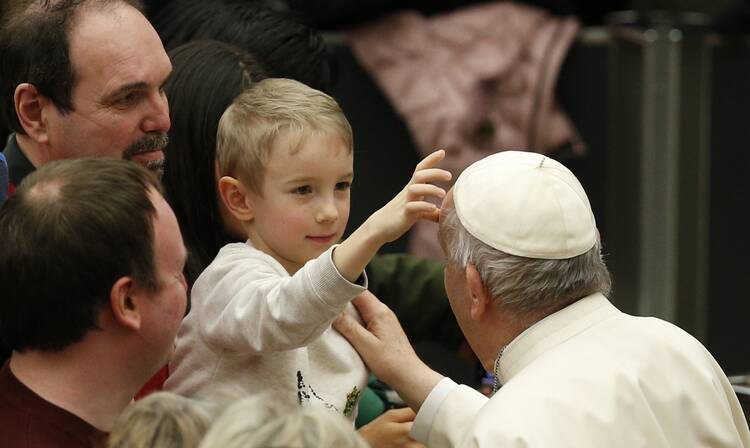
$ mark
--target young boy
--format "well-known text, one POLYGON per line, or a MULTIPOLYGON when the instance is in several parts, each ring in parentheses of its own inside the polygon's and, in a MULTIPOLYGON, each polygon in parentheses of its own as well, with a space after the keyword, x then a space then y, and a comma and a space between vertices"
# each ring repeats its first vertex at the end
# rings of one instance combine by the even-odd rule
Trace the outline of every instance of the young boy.
POLYGON ((352 130, 334 99, 293 80, 270 79, 259 82, 238 97, 221 118, 217 139, 219 193, 238 230, 247 235, 247 242, 226 245, 196 281, 192 291, 192 308, 180 330, 166 388, 187 396, 203 396, 230 389, 241 394, 271 393, 278 401, 327 408, 354 420, 360 391, 366 385, 367 371, 357 352, 330 325, 341 312, 357 314, 349 302, 368 287, 364 267, 383 244, 399 237, 420 218, 437 219, 437 207, 423 198, 444 196, 444 190, 429 183, 450 180, 450 173, 433 167, 445 156, 440 150, 421 161, 408 185, 392 201, 369 217, 350 237, 337 245, 345 229, 349 212, 349 189, 353 179, 352 130))

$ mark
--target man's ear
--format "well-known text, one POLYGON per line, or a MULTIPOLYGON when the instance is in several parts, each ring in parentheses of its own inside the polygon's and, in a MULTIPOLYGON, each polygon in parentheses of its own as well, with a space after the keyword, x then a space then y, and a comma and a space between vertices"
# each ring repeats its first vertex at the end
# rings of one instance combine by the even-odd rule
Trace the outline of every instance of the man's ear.
POLYGON ((51 101, 40 93, 34 84, 22 83, 16 87, 14 95, 14 102, 16 113, 20 123, 27 135, 35 141, 39 143, 45 144, 49 142, 48 130, 45 118, 45 107, 52 105, 51 101))
POLYGON ((110 305, 115 321, 128 328, 135 330, 139 330, 141 326, 141 313, 136 295, 136 285, 134 281, 131 277, 122 277, 112 286, 110 294, 110 305))
POLYGON ((231 214, 237 219, 243 222, 248 222, 252 220, 254 216, 248 192, 244 185, 238 180, 229 176, 224 176, 219 179, 218 184, 219 193, 224 204, 231 214))
POLYGON ((481 319, 489 309, 491 305, 490 301, 491 299, 476 267, 472 264, 467 264, 465 271, 467 287, 469 291, 470 309, 470 316, 473 320, 477 321, 481 319))

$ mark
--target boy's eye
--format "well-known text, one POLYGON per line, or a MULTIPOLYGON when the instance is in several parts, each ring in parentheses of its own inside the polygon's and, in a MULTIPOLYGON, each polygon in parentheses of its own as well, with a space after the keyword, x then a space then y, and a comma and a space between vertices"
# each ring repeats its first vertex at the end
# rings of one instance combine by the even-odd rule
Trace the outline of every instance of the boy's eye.
POLYGON ((341 182, 338 182, 335 186, 336 190, 348 190, 351 186, 351 182, 345 181, 341 182))
POLYGON ((309 185, 306 185, 295 188, 293 191, 294 194, 300 195, 304 195, 312 193, 312 189, 309 185))

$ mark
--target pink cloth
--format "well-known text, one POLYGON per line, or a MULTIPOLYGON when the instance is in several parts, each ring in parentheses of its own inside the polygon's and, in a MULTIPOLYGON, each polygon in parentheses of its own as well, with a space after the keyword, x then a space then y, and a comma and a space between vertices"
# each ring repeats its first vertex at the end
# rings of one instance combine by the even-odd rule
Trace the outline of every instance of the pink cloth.
MULTIPOLYGON (((442 147, 448 154, 442 166, 453 173, 454 179, 471 163, 499 150, 524 149, 548 154, 566 143, 571 143, 575 152, 583 153, 584 147, 567 115, 554 102, 554 88, 562 61, 579 28, 576 19, 552 16, 541 9, 507 2, 482 4, 427 18, 415 12, 403 12, 348 32, 347 39, 356 56, 381 87, 406 123, 422 155, 442 147)), ((410 253, 429 258, 441 258, 441 251, 437 242, 435 224, 419 222, 412 232, 410 253)))

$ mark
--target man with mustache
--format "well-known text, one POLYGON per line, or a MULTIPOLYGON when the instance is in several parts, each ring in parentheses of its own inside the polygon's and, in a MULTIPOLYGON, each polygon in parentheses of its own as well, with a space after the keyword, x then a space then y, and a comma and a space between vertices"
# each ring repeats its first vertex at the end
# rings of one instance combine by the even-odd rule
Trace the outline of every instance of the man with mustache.
MULTIPOLYGON (((3 14, 0 39, 0 122, 7 123, 12 131, 4 150, 9 172, 9 195, 31 171, 55 160, 85 157, 125 158, 161 173, 170 122, 167 100, 163 88, 171 72, 171 63, 156 32, 142 13, 142 4, 136 0, 27 0, 16 2, 3 14)), ((8 352, 0 342, 0 363, 8 357, 8 352)))
POLYGON ((89 156, 123 158, 135 161, 154 171, 161 171, 170 123, 167 100, 162 88, 171 72, 171 63, 156 32, 142 13, 142 3, 133 0, 32 0, 19 2, 5 16, 0 33, 0 113, 13 132, 8 139, 4 152, 9 167, 11 191, 33 170, 51 161, 89 156))

